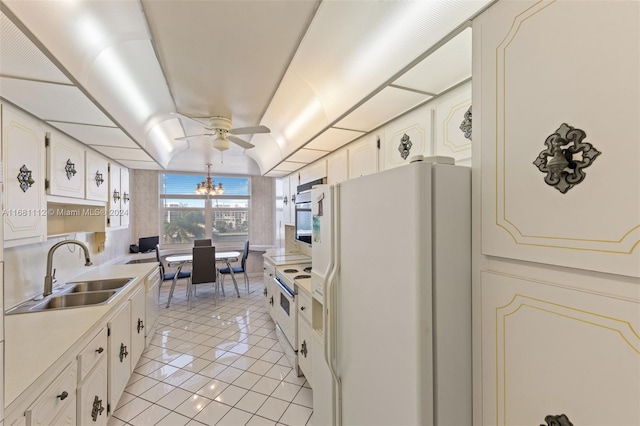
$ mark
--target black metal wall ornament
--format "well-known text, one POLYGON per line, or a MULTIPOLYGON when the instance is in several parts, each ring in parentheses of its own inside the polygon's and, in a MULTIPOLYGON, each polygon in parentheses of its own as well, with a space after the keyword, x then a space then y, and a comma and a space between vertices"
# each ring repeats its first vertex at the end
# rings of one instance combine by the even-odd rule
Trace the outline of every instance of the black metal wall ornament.
POLYGON ((542 426, 573 426, 572 422, 571 422, 565 414, 561 414, 559 415, 549 415, 545 416, 545 421, 548 425, 539 425, 542 426))
POLYGON ((75 164, 69 159, 68 159, 65 166, 65 170, 67 179, 70 180, 77 172, 75 168, 75 164))
POLYGON ((32 177, 32 171, 30 170, 23 164, 19 170, 19 174, 18 174, 17 178, 19 182, 19 185, 23 192, 25 192, 36 182, 32 177))
POLYGON ((546 149, 541 152, 533 163, 542 172, 546 174, 544 181, 564 194, 571 188, 584 180, 586 176, 584 170, 592 164, 595 158, 602 153, 596 149, 589 143, 583 141, 586 136, 584 131, 563 123, 553 134, 547 137, 545 141, 546 149))
POLYGON ((468 110, 465 112, 463 121, 462 122, 459 127, 459 128, 463 133, 465 138, 466 138, 470 140, 472 139, 472 106, 469 106, 468 110))
POLYGON ((96 186, 99 187, 100 187, 101 184, 104 183, 104 179, 102 174, 101 174, 99 170, 97 170, 96 173, 95 178, 96 186))
POLYGON ((406 160, 409 155, 410 151, 412 147, 412 141, 411 141, 409 136, 405 133, 400 139, 400 143, 398 147, 398 151, 400 152, 400 155, 403 160, 406 160))

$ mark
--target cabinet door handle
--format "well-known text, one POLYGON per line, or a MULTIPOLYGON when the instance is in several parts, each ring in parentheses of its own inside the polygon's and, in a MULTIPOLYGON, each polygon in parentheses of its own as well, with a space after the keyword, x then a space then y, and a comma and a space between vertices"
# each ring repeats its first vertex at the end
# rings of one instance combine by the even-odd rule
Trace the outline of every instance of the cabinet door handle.
POLYGON ((304 356, 306 359, 308 352, 307 347, 306 340, 303 340, 300 351, 304 356))
POLYGON ((98 421, 97 420, 98 415, 101 415, 104 410, 104 408, 102 405, 102 400, 96 395, 94 399, 92 409, 92 413, 91 415, 94 422, 98 421))
POLYGON ((143 328, 144 330, 144 325, 143 321, 139 318, 138 320, 137 329, 138 334, 140 334, 140 332, 143 328))
POLYGON ((120 352, 119 356, 120 362, 122 362, 124 361, 122 360, 128 356, 127 347, 122 343, 121 343, 120 352))
POLYGON ((58 398, 61 400, 63 400, 67 398, 68 397, 68 393, 67 391, 63 391, 60 395, 57 395, 57 399, 58 398))
POLYGON ((274 299, 273 296, 271 296, 269 304, 270 303, 273 307, 274 303, 274 299))
POLYGON ((268 293, 266 288, 264 288, 263 293, 266 298, 267 294, 268 293))
POLYGON ((301 306, 300 310, 303 311, 306 309, 305 306, 301 306))
POLYGON ((96 353, 100 354, 104 351, 103 347, 99 347, 95 352, 98 352, 96 353))

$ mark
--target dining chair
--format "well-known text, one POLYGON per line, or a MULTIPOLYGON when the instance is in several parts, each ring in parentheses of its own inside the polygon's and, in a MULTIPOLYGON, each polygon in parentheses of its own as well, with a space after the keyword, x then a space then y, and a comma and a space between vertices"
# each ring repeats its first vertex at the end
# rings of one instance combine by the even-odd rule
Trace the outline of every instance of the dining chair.
POLYGON ((230 275, 232 269, 234 274, 242 273, 244 276, 244 280, 247 293, 249 295, 249 282, 247 273, 246 264, 249 252, 249 240, 245 240, 244 249, 239 266, 220 268, 218 272, 221 275, 220 284, 221 287, 224 283, 224 275, 230 275))
POLYGON ((214 304, 215 302, 215 288, 217 272, 215 261, 215 246, 194 246, 192 250, 193 251, 192 262, 191 277, 188 283, 188 293, 189 307, 192 308, 192 302, 195 292, 195 285, 209 283, 211 283, 214 289, 214 304))
MULTIPOLYGON (((161 286, 164 281, 169 281, 173 280, 175 276, 175 272, 166 272, 166 268, 164 260, 160 254, 159 245, 156 245, 156 256, 159 266, 162 280, 159 286, 159 291, 161 286)), ((181 270, 178 274, 177 280, 178 279, 188 278, 192 275, 190 271, 183 271, 181 270)))
POLYGON ((212 244, 212 240, 210 239, 197 239, 195 240, 194 241, 194 246, 211 246, 212 244))

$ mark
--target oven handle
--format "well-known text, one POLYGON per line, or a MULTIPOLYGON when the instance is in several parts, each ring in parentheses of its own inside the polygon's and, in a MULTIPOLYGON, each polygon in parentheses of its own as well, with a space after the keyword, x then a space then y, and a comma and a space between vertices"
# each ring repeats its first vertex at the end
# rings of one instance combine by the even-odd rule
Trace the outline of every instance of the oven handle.
POLYGON ((281 289, 291 298, 295 298, 295 293, 288 288, 281 280, 274 276, 274 280, 280 288, 281 289))

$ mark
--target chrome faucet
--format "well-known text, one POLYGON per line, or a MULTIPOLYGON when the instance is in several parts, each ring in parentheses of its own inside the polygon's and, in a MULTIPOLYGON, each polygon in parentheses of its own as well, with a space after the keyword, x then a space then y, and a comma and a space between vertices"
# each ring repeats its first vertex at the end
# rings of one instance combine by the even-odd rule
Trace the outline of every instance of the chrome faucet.
POLYGON ((75 244, 79 246, 83 249, 86 261, 85 266, 91 266, 92 264, 90 257, 89 250, 85 244, 77 240, 65 240, 57 243, 52 246, 49 251, 47 257, 47 266, 46 273, 44 281, 44 288, 43 297, 49 296, 52 292, 53 283, 55 276, 55 272, 56 271, 52 272, 53 262, 53 255, 57 248, 63 245, 70 244, 75 244))

